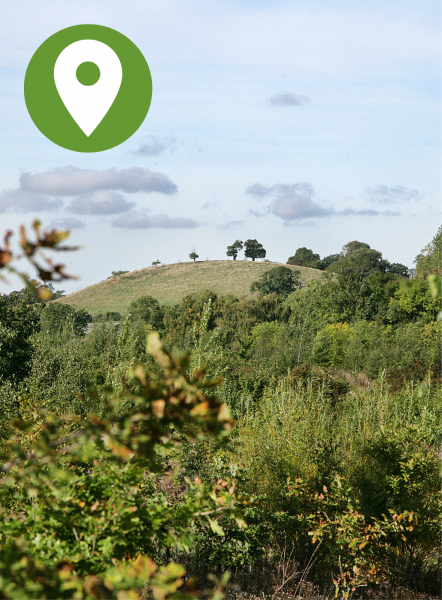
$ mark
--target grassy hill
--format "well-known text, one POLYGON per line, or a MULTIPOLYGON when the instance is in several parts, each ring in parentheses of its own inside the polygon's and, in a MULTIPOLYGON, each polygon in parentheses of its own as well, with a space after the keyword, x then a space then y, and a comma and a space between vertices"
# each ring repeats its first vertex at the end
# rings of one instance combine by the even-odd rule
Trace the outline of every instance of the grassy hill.
MULTIPOLYGON (((85 308, 93 316, 113 310, 124 314, 130 302, 140 296, 149 295, 155 298, 162 304, 170 305, 178 303, 185 295, 209 289, 221 295, 232 294, 238 297, 250 295, 250 285, 261 277, 264 272, 278 266, 280 263, 221 260, 217 261, 202 261, 171 264, 159 267, 149 267, 111 278, 68 295, 56 301, 70 305, 77 309, 85 308)), ((285 265, 301 272, 301 281, 305 285, 321 276, 321 271, 312 268, 285 265)))

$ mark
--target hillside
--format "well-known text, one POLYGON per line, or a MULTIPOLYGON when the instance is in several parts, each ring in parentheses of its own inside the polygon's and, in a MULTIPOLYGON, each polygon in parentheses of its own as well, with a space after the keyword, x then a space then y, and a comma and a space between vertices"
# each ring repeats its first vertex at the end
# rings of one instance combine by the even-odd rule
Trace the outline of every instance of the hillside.
MULTIPOLYGON (((250 295, 249 289, 252 282, 258 280, 264 272, 278 265, 280 263, 221 260, 217 261, 202 261, 171 264, 160 267, 149 267, 111 278, 68 295, 56 301, 72 305, 77 310, 83 308, 93 315, 114 311, 124 314, 130 302, 142 295, 151 295, 162 304, 170 305, 178 303, 185 295, 209 289, 221 295, 230 293, 238 297, 250 295)), ((319 277, 322 272, 311 268, 286 265, 290 268, 301 272, 301 280, 304 285, 319 277)))

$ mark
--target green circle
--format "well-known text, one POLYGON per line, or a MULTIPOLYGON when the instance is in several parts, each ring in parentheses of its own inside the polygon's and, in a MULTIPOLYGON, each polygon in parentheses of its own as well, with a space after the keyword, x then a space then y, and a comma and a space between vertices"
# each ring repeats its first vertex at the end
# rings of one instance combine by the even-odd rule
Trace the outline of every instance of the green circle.
POLYGON ((100 77, 100 70, 98 66, 94 63, 89 61, 80 64, 76 71, 76 78, 82 85, 86 86, 90 86, 96 84, 100 77))
POLYGON ((100 25, 77 25, 59 31, 43 42, 33 55, 27 68, 24 84, 24 93, 27 109, 35 125, 51 141, 64 148, 79 152, 98 152, 112 148, 124 142, 135 133, 145 119, 150 106, 152 94, 152 82, 149 67, 143 55, 133 42, 117 31, 100 25), (54 78, 54 69, 57 58, 66 47, 80 40, 97 40, 109 46, 117 55, 120 61, 123 75, 119 90, 109 110, 89 137, 82 130, 66 108, 57 90, 54 78))

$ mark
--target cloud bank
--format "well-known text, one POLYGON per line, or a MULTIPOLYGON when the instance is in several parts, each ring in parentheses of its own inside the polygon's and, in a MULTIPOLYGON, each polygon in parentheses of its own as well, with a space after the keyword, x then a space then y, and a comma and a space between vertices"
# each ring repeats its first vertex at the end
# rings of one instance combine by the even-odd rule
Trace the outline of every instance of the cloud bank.
MULTIPOLYGON (((371 209, 357 209, 349 208, 338 210, 331 206, 327 207, 312 199, 315 194, 312 184, 307 182, 288 184, 277 183, 271 186, 266 186, 260 183, 249 184, 244 193, 260 199, 273 197, 272 203, 267 208, 268 212, 282 219, 285 225, 295 223, 305 225, 313 225, 312 221, 303 221, 307 219, 335 216, 398 216, 402 213, 395 211, 379 211, 371 209)), ((264 216, 264 214, 250 209, 249 214, 256 217, 264 216)))
POLYGON ((61 208, 63 204, 61 200, 57 198, 52 198, 36 193, 25 191, 19 188, 6 190, 0 192, 0 213, 11 212, 53 211, 61 208))
POLYGON ((112 168, 107 170, 82 169, 71 166, 56 168, 50 171, 33 174, 25 171, 20 177, 20 185, 23 190, 34 193, 66 196, 83 194, 101 190, 118 190, 130 193, 137 192, 157 192, 168 195, 177 193, 178 188, 168 177, 160 173, 154 172, 146 168, 134 167, 123 169, 112 168))

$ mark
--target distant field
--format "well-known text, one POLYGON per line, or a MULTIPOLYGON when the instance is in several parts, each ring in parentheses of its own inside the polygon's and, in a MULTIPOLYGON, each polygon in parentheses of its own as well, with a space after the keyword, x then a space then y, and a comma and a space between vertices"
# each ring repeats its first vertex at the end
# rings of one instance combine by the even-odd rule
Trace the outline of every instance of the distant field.
MULTIPOLYGON (((162 304, 171 305, 179 303, 185 295, 209 289, 220 295, 232 294, 238 297, 251 295, 249 291, 251 283, 258 280, 264 272, 280 264, 246 261, 221 260, 178 263, 155 268, 151 267, 135 271, 106 280, 61 298, 57 302, 69 304, 77 310, 83 308, 93 315, 114 311, 124 314, 130 302, 140 296, 149 295, 155 298, 162 304)), ((284 265, 301 272, 301 281, 305 285, 320 277, 322 272, 312 268, 284 265)))

